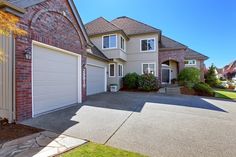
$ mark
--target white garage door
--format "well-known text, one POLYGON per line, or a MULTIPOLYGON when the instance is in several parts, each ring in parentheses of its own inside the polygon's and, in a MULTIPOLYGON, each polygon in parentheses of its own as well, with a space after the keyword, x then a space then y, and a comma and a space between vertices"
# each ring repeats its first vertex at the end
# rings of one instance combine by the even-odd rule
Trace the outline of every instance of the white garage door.
POLYGON ((100 67, 92 65, 87 65, 87 95, 97 94, 98 93, 105 92, 106 87, 105 84, 105 69, 104 67, 100 67))
POLYGON ((33 115, 36 115, 63 107, 80 102, 81 100, 80 93, 81 95, 80 86, 81 73, 78 61, 80 64, 80 56, 71 55, 65 51, 61 51, 58 49, 46 48, 46 47, 34 45, 33 48, 33 115))

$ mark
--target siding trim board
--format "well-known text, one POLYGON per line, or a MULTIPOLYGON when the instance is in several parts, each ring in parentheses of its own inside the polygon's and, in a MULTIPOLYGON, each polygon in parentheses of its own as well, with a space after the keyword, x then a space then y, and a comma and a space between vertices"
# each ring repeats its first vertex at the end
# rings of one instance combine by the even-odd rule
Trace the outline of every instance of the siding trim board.
POLYGON ((4 36, 0 36, 1 41, 0 44, 0 51, 2 51, 6 56, 5 61, 2 63, 0 63, 0 95, 0 117, 5 118, 6 118, 11 122, 12 122, 14 117, 13 115, 14 111, 13 102, 14 104, 13 97, 13 63, 14 57, 13 59, 14 42, 13 37, 12 35, 8 37, 4 36))

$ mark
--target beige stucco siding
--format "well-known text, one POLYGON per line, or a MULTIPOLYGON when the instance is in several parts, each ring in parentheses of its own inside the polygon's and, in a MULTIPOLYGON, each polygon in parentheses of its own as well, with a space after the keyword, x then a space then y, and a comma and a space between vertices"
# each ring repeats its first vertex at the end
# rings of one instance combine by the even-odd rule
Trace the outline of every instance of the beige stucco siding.
MULTIPOLYGON (((95 46, 104 53, 105 56, 110 59, 123 59, 121 60, 127 61, 127 55, 125 51, 120 48, 120 39, 122 35, 118 33, 113 35, 117 35, 117 46, 116 48, 108 49, 103 49, 103 36, 99 36, 90 38, 90 39, 95 46)), ((107 35, 109 35, 108 33, 107 35)))
POLYGON ((13 111, 13 87, 13 80, 12 82, 13 74, 13 42, 12 37, 10 37, 0 36, 0 51, 4 53, 5 57, 3 63, 0 63, 0 117, 9 119, 9 121, 12 121, 13 115, 12 111, 13 111))
POLYGON ((135 72, 139 74, 142 74, 142 64, 145 63, 155 63, 156 65, 156 74, 158 77, 158 35, 156 34, 152 34, 154 35, 143 35, 130 37, 130 39, 127 43, 127 61, 125 65, 125 74, 129 73, 130 72, 135 72), (141 40, 144 39, 148 39, 151 38, 155 38, 156 46, 156 50, 152 52, 141 52, 141 40))
POLYGON ((176 79, 178 74, 178 63, 174 61, 170 61, 171 75, 171 79, 176 79))

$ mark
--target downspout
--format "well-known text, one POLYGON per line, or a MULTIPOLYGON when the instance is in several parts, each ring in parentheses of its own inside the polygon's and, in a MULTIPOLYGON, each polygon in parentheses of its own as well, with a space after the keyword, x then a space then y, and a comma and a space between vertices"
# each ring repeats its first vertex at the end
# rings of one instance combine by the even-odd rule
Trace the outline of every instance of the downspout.
POLYGON ((15 77, 15 39, 13 34, 12 36, 12 68, 13 66, 12 71, 12 109, 11 116, 12 122, 16 121, 16 111, 15 113, 16 109, 15 96, 16 95, 15 90, 16 83, 15 80, 16 80, 15 77))

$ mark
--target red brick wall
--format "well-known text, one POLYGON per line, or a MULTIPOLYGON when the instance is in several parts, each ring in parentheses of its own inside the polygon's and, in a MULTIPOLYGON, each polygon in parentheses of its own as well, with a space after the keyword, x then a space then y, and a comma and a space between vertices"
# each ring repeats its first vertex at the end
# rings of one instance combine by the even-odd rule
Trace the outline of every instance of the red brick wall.
MULTIPOLYGON (((183 70, 185 66, 184 62, 185 58, 185 50, 183 49, 181 50, 174 50, 160 51, 159 54, 159 79, 161 82, 161 67, 162 63, 166 61, 171 60, 178 62, 179 71, 183 70)), ((200 62, 201 81, 204 81, 204 60, 199 60, 200 62)))
POLYGON ((184 67, 185 66, 184 63, 184 58, 185 54, 184 49, 182 50, 176 50, 160 51, 159 54, 159 79, 161 82, 161 73, 162 63, 166 61, 171 60, 176 61, 178 63, 179 71, 181 71, 184 67))
MULTIPOLYGON (((86 47, 86 43, 80 27, 78 25, 67 0, 50 0, 28 8, 23 18, 21 18, 20 26, 28 32, 27 36, 23 37, 16 38, 16 117, 17 121, 21 121, 32 117, 32 95, 31 86, 32 82, 31 77, 31 60, 26 60, 24 54, 26 49, 32 50, 32 40, 38 41, 43 43, 64 49, 72 52, 77 53, 82 55, 82 65, 86 63, 86 56, 85 51, 86 47)), ((86 98, 86 86, 82 86, 83 100, 86 98)), ((87 77, 82 76, 82 79, 87 77)))

